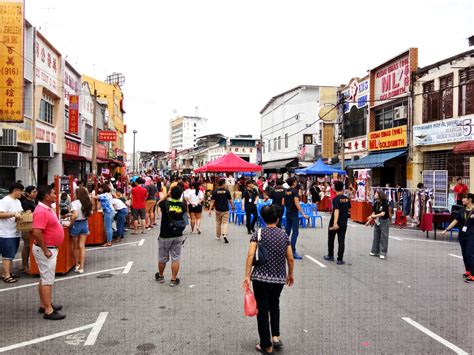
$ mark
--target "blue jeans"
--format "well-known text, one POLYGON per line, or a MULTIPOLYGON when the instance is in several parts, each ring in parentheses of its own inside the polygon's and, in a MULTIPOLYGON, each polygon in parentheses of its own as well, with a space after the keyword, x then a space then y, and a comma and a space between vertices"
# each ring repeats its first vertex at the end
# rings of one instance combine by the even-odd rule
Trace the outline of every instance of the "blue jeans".
POLYGON ((125 208, 118 211, 117 212, 117 219, 116 223, 117 227, 116 236, 122 238, 124 237, 125 228, 125 224, 127 215, 127 209, 125 208))
POLYGON ((298 214, 288 214, 287 212, 286 217, 286 226, 285 230, 287 235, 290 236, 290 232, 292 231, 291 238, 291 244, 293 252, 294 254, 296 251, 296 243, 298 238, 299 232, 299 218, 298 214))
POLYGON ((107 242, 112 242, 113 233, 112 226, 113 219, 114 215, 114 211, 110 211, 112 212, 104 212, 104 226, 107 238, 107 242))

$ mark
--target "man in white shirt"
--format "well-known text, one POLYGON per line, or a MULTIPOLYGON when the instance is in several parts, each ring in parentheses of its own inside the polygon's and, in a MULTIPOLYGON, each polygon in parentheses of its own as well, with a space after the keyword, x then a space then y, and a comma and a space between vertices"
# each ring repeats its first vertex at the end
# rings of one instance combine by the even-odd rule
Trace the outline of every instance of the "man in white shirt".
POLYGON ((125 203, 118 198, 114 198, 112 201, 112 205, 117 214, 116 228, 117 227, 114 237, 116 237, 119 242, 124 238, 126 220, 128 212, 128 209, 125 203))
POLYGON ((24 188, 22 184, 17 182, 10 185, 9 190, 9 195, 0 200, 0 254, 2 255, 3 265, 3 281, 6 283, 14 283, 18 280, 12 275, 11 270, 12 261, 15 257, 18 250, 21 234, 17 229, 15 221, 21 219, 21 213, 23 210, 20 200, 24 188))

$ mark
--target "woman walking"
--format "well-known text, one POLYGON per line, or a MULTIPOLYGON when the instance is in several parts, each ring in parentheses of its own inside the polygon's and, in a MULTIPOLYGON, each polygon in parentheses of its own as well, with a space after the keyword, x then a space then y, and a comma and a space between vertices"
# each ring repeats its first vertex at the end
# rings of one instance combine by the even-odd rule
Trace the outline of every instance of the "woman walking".
POLYGON ((190 215, 191 223, 191 235, 196 228, 198 234, 201 234, 201 230, 200 225, 201 227, 202 208, 202 204, 204 200, 204 193, 200 189, 200 184, 197 180, 192 184, 192 188, 188 189, 185 193, 185 198, 188 205, 188 211, 190 215))
POLYGON ((262 353, 270 354, 273 353, 273 348, 281 348, 283 345, 280 339, 279 319, 280 320, 279 298, 284 285, 293 286, 293 274, 294 262, 292 250, 289 238, 283 230, 277 227, 279 216, 279 209, 274 205, 269 205, 262 208, 261 215, 267 226, 254 233, 251 238, 246 263, 246 272, 242 287, 247 289, 250 285, 250 280, 252 280, 253 288, 257 304, 258 312, 257 319, 260 342, 256 346, 256 350, 262 353), (268 255, 267 261, 262 265, 254 266, 252 271, 254 256, 257 250, 257 245, 265 247, 268 255), (286 272, 285 261, 288 266, 288 273, 286 272))
POLYGON ((106 233, 107 241, 101 246, 108 247, 112 246, 112 242, 113 234, 112 224, 115 213, 113 207, 113 197, 110 191, 109 185, 104 183, 102 187, 102 193, 97 197, 100 201, 103 213, 104 219, 104 228, 106 233))
POLYGON ((378 256, 382 259, 385 259, 387 254, 388 248, 389 235, 390 215, 388 202, 385 193, 381 190, 377 190, 375 193, 375 201, 372 215, 368 217, 367 225, 374 221, 374 234, 371 256, 378 256))
POLYGON ((92 213, 92 204, 88 192, 85 188, 80 187, 76 189, 76 195, 77 199, 72 202, 72 212, 70 234, 73 246, 73 252, 76 266, 75 267, 75 271, 81 274, 84 272, 85 254, 85 243, 89 232, 87 219, 92 213))

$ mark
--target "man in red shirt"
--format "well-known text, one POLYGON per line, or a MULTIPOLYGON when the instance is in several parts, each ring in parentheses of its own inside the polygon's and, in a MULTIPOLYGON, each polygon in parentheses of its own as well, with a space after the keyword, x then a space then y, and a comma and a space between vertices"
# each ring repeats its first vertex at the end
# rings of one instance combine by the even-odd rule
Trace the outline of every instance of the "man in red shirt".
POLYGON ((44 313, 43 318, 50 320, 60 320, 65 318, 65 315, 58 312, 63 308, 59 305, 53 305, 52 300, 52 292, 55 276, 56 264, 58 253, 58 247, 63 243, 64 237, 64 233, 63 228, 59 222, 58 218, 51 207, 56 197, 54 186, 39 186, 38 191, 37 198, 39 202, 33 214, 32 232, 34 243, 32 251, 38 267, 40 275, 40 279, 38 287, 41 306, 40 304, 39 313, 44 313))
POLYGON ((455 191, 455 196, 456 204, 461 206, 463 205, 462 200, 466 195, 468 191, 468 186, 462 183, 462 179, 463 178, 459 177, 457 179, 457 184, 453 189, 454 193, 455 191))
POLYGON ((142 234, 146 234, 146 227, 145 223, 146 215, 146 200, 148 195, 148 191, 140 185, 145 181, 139 177, 136 182, 132 183, 132 188, 131 192, 132 196, 132 214, 134 221, 134 231, 133 235, 137 235, 138 229, 138 220, 140 219, 142 230, 142 234))

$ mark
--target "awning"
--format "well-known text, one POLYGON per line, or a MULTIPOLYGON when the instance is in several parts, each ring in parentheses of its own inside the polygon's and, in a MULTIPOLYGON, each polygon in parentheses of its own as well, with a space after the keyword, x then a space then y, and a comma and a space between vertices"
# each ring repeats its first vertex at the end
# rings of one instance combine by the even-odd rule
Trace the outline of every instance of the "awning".
POLYGON ((66 154, 63 154, 63 160, 66 161, 72 161, 70 160, 77 161, 88 161, 88 159, 82 156, 78 156, 66 154))
POLYGON ((393 151, 381 153, 370 154, 358 160, 349 162, 346 167, 350 169, 360 169, 379 168, 384 167, 385 163, 390 160, 401 156, 406 154, 408 150, 396 150, 398 151, 393 151))
MULTIPOLYGON (((296 158, 292 158, 294 159, 281 160, 277 161, 273 161, 262 163, 263 168, 264 170, 277 169, 285 168, 292 164, 294 161, 295 163, 296 158)), ((296 164, 295 164, 296 166, 298 165, 296 164)))
POLYGON ((456 154, 469 154, 474 153, 474 141, 466 141, 455 146, 453 150, 453 153, 456 154))
MULTIPOLYGON (((341 161, 338 162, 334 164, 330 165, 328 165, 328 166, 334 169, 339 170, 341 169, 341 161)), ((352 160, 350 159, 345 159, 345 162, 344 167, 346 168, 351 161, 352 163, 352 160)))

